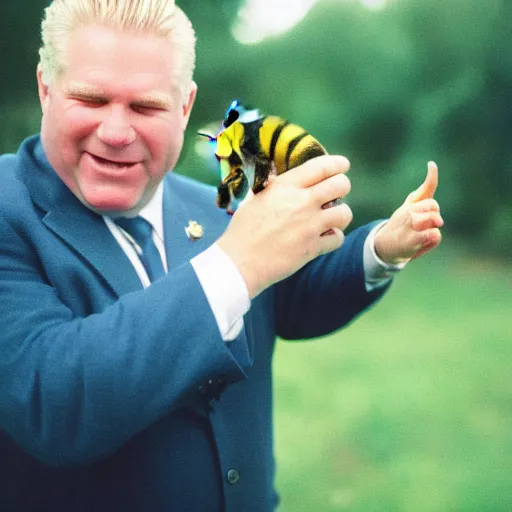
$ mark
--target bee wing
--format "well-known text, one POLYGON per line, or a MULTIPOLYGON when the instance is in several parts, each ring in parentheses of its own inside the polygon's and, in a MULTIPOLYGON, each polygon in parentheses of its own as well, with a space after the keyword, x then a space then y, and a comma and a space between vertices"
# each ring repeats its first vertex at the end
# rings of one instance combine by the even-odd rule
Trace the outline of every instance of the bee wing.
POLYGON ((252 190, 255 180, 255 162, 253 161, 248 161, 244 160, 244 168, 243 166, 245 176, 246 176, 247 181, 249 190, 252 190))
POLYGON ((231 171, 231 167, 227 159, 223 158, 219 161, 220 167, 221 180, 224 181, 229 175, 231 171))
MULTIPOLYGON (((215 140, 210 140, 204 136, 197 136, 194 145, 194 152, 204 161, 211 172, 218 176, 219 170, 219 165, 216 156, 216 149, 217 145, 215 140)), ((197 133, 212 134, 217 134, 222 124, 222 120, 217 122, 211 122, 202 127, 197 133)))

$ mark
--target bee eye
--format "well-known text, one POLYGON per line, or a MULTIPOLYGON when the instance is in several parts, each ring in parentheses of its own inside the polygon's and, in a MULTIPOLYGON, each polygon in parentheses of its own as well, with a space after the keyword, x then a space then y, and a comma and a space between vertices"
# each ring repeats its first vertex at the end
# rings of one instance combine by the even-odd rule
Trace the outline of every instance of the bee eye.
POLYGON ((230 126, 239 118, 240 114, 239 112, 233 109, 231 109, 228 113, 227 117, 226 118, 223 123, 224 127, 226 128, 230 126))

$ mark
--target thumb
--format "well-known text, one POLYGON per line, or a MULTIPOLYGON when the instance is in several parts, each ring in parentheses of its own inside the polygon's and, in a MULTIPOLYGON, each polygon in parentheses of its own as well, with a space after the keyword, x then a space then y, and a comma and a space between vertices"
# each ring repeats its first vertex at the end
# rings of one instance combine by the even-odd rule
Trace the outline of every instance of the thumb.
POLYGON ((411 193, 406 199, 405 204, 409 204, 421 201, 421 200, 426 199, 433 198, 438 185, 438 169, 436 164, 431 160, 428 164, 427 176, 421 186, 411 193))

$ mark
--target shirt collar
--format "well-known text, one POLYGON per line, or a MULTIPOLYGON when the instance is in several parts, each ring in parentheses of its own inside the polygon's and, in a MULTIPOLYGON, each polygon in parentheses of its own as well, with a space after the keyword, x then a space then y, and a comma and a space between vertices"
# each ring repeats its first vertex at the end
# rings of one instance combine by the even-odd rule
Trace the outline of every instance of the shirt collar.
MULTIPOLYGON (((164 238, 163 221, 163 180, 157 187, 152 197, 144 207, 140 211, 138 214, 152 225, 154 232, 160 239, 163 243, 164 238)), ((110 217, 102 216, 106 219, 110 217)))
POLYGON ((163 181, 159 183, 159 184, 154 194, 147 204, 140 210, 139 215, 151 224, 155 232, 161 240, 164 240, 163 221, 163 181))

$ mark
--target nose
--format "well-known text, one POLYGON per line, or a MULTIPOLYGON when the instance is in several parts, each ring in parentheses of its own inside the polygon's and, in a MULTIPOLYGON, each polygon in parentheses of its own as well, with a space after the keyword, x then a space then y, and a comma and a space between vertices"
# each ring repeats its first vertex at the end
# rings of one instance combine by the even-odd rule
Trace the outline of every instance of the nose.
POLYGON ((98 138, 104 143, 110 146, 118 148, 126 146, 135 141, 136 137, 136 131, 130 123, 129 117, 124 111, 122 107, 111 106, 113 107, 105 114, 106 116, 101 123, 97 131, 98 138))

